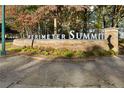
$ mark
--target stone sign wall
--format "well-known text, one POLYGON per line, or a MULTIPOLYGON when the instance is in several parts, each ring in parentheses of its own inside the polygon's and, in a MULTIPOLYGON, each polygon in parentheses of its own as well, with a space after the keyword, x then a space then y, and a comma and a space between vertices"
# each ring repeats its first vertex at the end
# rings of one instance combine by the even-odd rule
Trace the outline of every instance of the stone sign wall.
MULTIPOLYGON (((73 40, 67 39, 62 39, 58 40, 54 39, 50 39, 38 40, 39 39, 34 40, 34 47, 43 47, 59 49, 64 49, 62 48, 72 50, 77 50, 88 51, 93 49, 91 48, 98 47, 99 47, 106 50, 112 49, 116 52, 118 52, 118 30, 115 28, 109 28, 105 29, 105 39, 101 40, 79 40, 71 39, 73 40)), ((30 39, 15 39, 13 43, 14 45, 22 47, 25 46, 31 46, 32 42, 32 40, 30 39)))

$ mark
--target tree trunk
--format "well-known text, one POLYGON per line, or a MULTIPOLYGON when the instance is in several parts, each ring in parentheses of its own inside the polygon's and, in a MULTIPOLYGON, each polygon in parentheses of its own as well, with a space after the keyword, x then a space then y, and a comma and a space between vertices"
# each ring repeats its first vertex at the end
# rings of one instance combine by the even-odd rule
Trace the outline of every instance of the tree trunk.
POLYGON ((114 17, 113 19, 112 17, 112 23, 111 27, 115 27, 114 17))
POLYGON ((105 15, 103 15, 103 28, 107 28, 106 27, 105 15))
POLYGON ((112 8, 112 14, 111 23, 111 27, 115 27, 115 20, 114 16, 115 16, 116 5, 115 4, 112 8))
POLYGON ((87 9, 85 9, 84 18, 85 16, 84 21, 84 30, 83 28, 84 32, 87 32, 87 9))
POLYGON ((31 46, 32 49, 34 44, 34 38, 35 40, 34 36, 36 35, 33 35, 31 46))

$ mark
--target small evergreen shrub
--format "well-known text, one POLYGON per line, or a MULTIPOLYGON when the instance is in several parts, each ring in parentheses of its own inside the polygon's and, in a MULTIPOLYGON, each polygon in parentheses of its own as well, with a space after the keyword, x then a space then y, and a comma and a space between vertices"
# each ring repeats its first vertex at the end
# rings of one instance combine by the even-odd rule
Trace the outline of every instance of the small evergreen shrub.
POLYGON ((67 51, 64 53, 64 57, 71 57, 75 54, 71 51, 67 51))

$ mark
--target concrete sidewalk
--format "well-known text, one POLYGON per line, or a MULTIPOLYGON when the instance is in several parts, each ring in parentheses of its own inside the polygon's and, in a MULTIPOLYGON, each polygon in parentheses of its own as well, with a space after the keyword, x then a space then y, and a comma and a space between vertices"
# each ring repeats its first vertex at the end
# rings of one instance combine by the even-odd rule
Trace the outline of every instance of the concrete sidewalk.
POLYGON ((124 56, 112 57, 101 57, 84 59, 73 59, 75 58, 69 59, 57 58, 53 59, 43 58, 41 57, 33 58, 26 56, 22 56, 17 56, 5 58, 0 58, 0 87, 8 87, 12 88, 21 87, 39 87, 37 88, 44 87, 124 87, 124 56))

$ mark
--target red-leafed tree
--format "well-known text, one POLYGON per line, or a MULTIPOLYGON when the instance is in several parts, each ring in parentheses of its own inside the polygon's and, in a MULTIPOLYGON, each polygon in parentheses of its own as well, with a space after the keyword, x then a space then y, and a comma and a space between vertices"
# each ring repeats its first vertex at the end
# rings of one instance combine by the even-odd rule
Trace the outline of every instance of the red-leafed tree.
MULTIPOLYGON (((64 28, 63 30, 67 32, 68 31, 71 29, 80 29, 82 24, 86 24, 82 26, 85 26, 86 28, 87 22, 87 16, 86 14, 89 8, 88 6, 62 6, 53 5, 49 5, 45 6, 12 6, 14 7, 8 6, 6 13, 7 17, 6 19, 9 25, 13 26, 12 27, 20 32, 20 36, 24 38, 25 36, 26 38, 28 34, 30 34, 34 35, 35 33, 39 33, 39 30, 41 30, 41 28, 44 28, 44 21, 46 26, 46 23, 48 26, 46 28, 49 33, 53 33, 54 29, 54 21, 53 21, 56 16, 57 20, 57 28, 58 30, 62 28, 64 28), (86 16, 84 18, 81 16, 85 14, 86 16), (82 20, 84 20, 84 23, 82 23, 82 20)), ((33 43, 32 46, 33 48, 33 43)))

